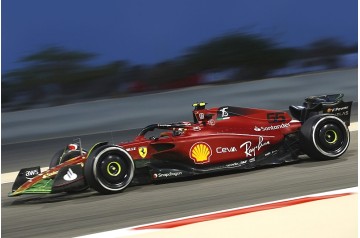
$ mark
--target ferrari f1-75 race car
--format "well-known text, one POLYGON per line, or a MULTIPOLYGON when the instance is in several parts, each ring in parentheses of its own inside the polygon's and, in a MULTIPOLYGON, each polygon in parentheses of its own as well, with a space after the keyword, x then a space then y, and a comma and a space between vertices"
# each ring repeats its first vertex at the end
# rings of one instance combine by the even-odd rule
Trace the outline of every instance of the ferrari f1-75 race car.
POLYGON ((167 124, 154 124, 144 127, 132 142, 113 144, 103 142, 95 144, 89 151, 81 147, 81 142, 70 144, 56 153, 51 160, 48 170, 41 172, 39 166, 21 169, 13 185, 10 196, 25 194, 42 194, 64 192, 78 192, 91 188, 103 194, 120 192, 130 185, 145 182, 145 183, 228 170, 245 170, 267 165, 272 165, 301 160, 306 155, 314 159, 324 160, 336 158, 344 154, 349 146, 350 138, 349 128, 352 102, 343 101, 343 94, 334 94, 308 97, 301 106, 289 106, 290 114, 284 111, 226 106, 208 109, 203 102, 193 104, 193 122, 183 122, 167 124), (163 131, 157 136, 149 136, 149 132, 157 129, 163 131))

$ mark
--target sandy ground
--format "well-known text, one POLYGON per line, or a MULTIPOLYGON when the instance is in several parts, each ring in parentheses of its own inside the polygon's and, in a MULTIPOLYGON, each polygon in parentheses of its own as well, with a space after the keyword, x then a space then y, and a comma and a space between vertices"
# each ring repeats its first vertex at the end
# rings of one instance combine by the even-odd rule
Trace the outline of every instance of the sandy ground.
POLYGON ((133 238, 139 237, 140 238, 174 238, 185 237, 190 238, 195 237, 218 238, 223 237, 232 238, 244 237, 261 238, 266 237, 289 238, 309 238, 313 237, 340 238, 338 237, 354 238, 358 237, 358 194, 301 204, 288 207, 269 210, 204 222, 168 229, 159 230, 131 236, 133 238))

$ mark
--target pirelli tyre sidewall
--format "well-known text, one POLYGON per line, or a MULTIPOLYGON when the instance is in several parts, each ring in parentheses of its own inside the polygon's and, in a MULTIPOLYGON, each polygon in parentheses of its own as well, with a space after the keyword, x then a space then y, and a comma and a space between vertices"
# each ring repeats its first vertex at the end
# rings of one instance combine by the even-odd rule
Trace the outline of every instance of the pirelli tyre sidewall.
POLYGON ((84 172, 86 180, 90 187, 103 194, 116 193, 124 190, 131 182, 133 178, 135 168, 134 163, 129 153, 120 147, 112 145, 106 145, 96 149, 90 153, 85 164, 84 172))
POLYGON ((301 129, 301 147, 304 152, 312 158, 324 160, 325 159, 333 159, 338 157, 345 153, 349 145, 350 141, 350 133, 347 127, 343 121, 337 117, 332 115, 316 115, 316 116, 309 118, 303 125, 301 129))

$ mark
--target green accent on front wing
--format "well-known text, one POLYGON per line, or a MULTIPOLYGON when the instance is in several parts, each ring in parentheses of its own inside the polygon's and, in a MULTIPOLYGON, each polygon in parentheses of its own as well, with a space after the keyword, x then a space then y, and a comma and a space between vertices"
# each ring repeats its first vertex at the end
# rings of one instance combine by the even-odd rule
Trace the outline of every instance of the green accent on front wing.
POLYGON ((52 179, 42 179, 44 180, 40 180, 40 181, 29 188, 24 190, 19 190, 19 189, 13 192, 8 194, 9 197, 15 196, 23 194, 47 194, 51 193, 54 180, 52 179))

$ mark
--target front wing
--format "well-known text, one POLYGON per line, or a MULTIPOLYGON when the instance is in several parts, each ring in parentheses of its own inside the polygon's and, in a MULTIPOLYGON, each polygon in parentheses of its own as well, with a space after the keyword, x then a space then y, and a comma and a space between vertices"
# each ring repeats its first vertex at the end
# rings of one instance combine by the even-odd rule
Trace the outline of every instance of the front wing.
POLYGON ((78 190, 82 188, 87 186, 84 178, 82 164, 76 164, 74 165, 62 166, 60 169, 59 166, 52 168, 41 173, 40 167, 34 167, 21 169, 13 185, 12 190, 8 195, 9 197, 16 196, 23 194, 47 194, 78 190))

